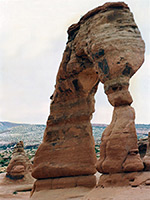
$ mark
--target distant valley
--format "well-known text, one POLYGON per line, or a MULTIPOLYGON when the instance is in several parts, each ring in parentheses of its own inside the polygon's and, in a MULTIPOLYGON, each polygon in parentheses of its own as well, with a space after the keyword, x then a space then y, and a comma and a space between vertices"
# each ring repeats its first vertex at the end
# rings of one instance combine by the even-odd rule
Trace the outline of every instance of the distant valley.
MULTIPOLYGON (((22 140, 24 143, 26 149, 28 149, 37 148, 42 141, 45 125, 39 124, 23 124, 7 122, 0 122, 0 150, 3 150, 8 148, 12 148, 18 141, 22 140)), ((100 144, 101 136, 104 130, 107 126, 106 124, 92 124, 93 133, 96 145, 100 144)), ((138 138, 143 138, 147 136, 150 131, 150 125, 142 124, 136 124, 136 127, 138 138)))

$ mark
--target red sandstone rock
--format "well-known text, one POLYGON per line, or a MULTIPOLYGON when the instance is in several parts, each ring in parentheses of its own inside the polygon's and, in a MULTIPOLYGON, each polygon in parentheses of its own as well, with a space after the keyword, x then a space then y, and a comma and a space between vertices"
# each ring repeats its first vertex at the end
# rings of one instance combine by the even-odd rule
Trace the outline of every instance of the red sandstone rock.
POLYGON ((135 187, 146 184, 147 185, 149 184, 150 176, 150 172, 132 172, 130 173, 120 173, 108 174, 104 174, 100 177, 99 181, 98 186, 103 187, 122 186, 127 186, 132 185, 130 186, 135 187))
POLYGON ((94 147, 94 142, 92 134, 91 135, 88 133, 92 132, 91 126, 87 127, 87 125, 83 123, 83 126, 75 124, 70 123, 70 125, 66 125, 65 127, 61 126, 57 126, 53 128, 51 128, 51 132, 48 132, 49 136, 55 139, 52 139, 51 143, 46 142, 41 144, 35 156, 34 163, 34 169, 32 173, 34 177, 42 178, 59 177, 67 176, 84 175, 93 174, 96 172, 95 165, 96 160, 95 156, 94 147), (43 164, 36 166, 36 164, 41 162, 43 164))
POLYGON ((146 154, 143 159, 143 162, 145 167, 145 171, 150 171, 150 133, 149 131, 148 136, 147 149, 146 154))
POLYGON ((21 140, 18 144, 17 142, 16 148, 15 146, 14 151, 12 157, 12 158, 7 168, 7 172, 6 177, 8 177, 12 179, 19 179, 23 178, 26 174, 31 173, 32 169, 32 165, 29 159, 25 153, 24 148, 23 142, 21 140))
POLYGON ((113 173, 127 171, 138 171, 143 169, 143 165, 138 154, 133 155, 132 150, 137 148, 137 139, 134 121, 135 116, 134 111, 130 106, 132 102, 132 98, 128 90, 129 84, 129 80, 142 64, 144 60, 144 44, 137 26, 134 21, 133 16, 126 4, 121 2, 115 3, 107 3, 85 14, 78 23, 71 26, 68 30, 68 40, 59 69, 57 76, 55 90, 51 98, 50 115, 49 115, 42 143, 38 149, 35 156, 32 175, 37 179, 47 179, 57 177, 65 177, 74 176, 91 175, 96 172, 96 157, 94 149, 94 143, 90 121, 94 110, 94 96, 97 90, 98 85, 100 81, 104 84, 105 93, 107 94, 109 102, 115 107, 111 124, 106 129, 103 134, 102 138, 100 158, 97 168, 100 172, 107 173, 113 173), (130 161, 132 158, 132 164, 130 161))
POLYGON ((150 172, 140 172, 142 173, 137 173, 137 174, 130 184, 132 187, 136 187, 143 184, 146 184, 147 181, 150 180, 150 172))
POLYGON ((26 172, 25 171, 25 167, 22 165, 18 165, 13 167, 12 166, 11 173, 11 174, 22 173, 26 172))
POLYGON ((36 191, 37 192, 42 190, 57 189, 67 188, 76 187, 82 187, 82 186, 91 188, 95 186, 96 178, 96 176, 92 175, 88 175, 90 176, 81 176, 69 177, 61 178, 47 179, 37 180, 34 184, 32 194, 36 191))
POLYGON ((135 179, 135 177, 136 177, 138 173, 136 172, 132 172, 134 173, 118 173, 108 174, 104 174, 101 176, 100 177, 99 181, 98 186, 103 187, 109 187, 118 186, 116 187, 120 186, 122 187, 123 186, 129 186, 131 182, 132 183, 135 179))
POLYGON ((135 126, 134 121, 135 116, 133 107, 127 106, 118 106, 120 107, 115 107, 113 115, 111 124, 106 128, 103 134, 101 139, 100 154, 100 159, 97 164, 97 167, 98 171, 105 173, 113 173, 127 171, 141 171, 144 167, 142 162, 138 153, 137 138, 135 126), (135 156, 133 153, 135 151, 135 156), (134 150, 132 153, 133 148, 134 150))

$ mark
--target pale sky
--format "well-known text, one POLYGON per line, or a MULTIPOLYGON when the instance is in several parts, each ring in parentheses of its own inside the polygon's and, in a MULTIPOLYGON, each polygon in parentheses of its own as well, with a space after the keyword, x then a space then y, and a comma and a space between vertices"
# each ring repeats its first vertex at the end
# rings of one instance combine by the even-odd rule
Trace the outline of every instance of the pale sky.
MULTIPOLYGON (((70 25, 79 21, 82 16, 90 10, 108 1, 104 0, 34 0, 0 0, 0 107, 0 121, 5 121, 29 123, 36 123, 45 124, 49 114, 50 100, 49 98, 54 90, 56 76, 62 57, 63 52, 65 48, 67 40, 67 30, 70 25)), ((134 102, 132 105, 135 109, 136 113, 136 123, 141 123, 150 124, 150 47, 150 0, 125 0, 124 2, 128 4, 134 15, 135 20, 141 32, 143 38, 146 44, 145 62, 137 73, 133 77, 130 82, 131 84, 130 89, 134 102)), ((113 107, 109 104, 106 96, 104 93, 102 84, 101 83, 95 97, 96 101, 95 110, 92 121, 94 123, 110 123, 112 115, 113 107)), ((109 0, 109 2, 113 2, 113 0, 109 0)))

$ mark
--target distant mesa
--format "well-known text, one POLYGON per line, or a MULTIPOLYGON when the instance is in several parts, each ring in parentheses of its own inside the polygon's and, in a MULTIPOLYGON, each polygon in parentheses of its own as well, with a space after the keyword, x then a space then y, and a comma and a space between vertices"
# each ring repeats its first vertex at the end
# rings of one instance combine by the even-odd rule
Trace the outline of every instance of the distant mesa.
POLYGON ((11 128, 14 127, 22 125, 23 124, 9 122, 0 122, 0 133, 6 131, 11 128))

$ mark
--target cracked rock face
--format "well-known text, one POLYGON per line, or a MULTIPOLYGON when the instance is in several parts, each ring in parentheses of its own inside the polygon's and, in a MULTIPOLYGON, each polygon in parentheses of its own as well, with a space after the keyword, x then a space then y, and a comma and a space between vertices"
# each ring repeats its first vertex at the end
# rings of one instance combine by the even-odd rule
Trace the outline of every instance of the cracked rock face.
POLYGON ((97 165, 98 172, 109 173, 127 171, 137 171, 143 169, 143 164, 139 156, 137 149, 137 140, 134 121, 134 110, 129 106, 132 102, 132 98, 128 90, 130 79, 143 63, 145 47, 138 28, 128 7, 125 3, 118 2, 116 3, 107 3, 89 12, 83 16, 77 24, 73 24, 68 30, 68 40, 59 69, 56 80, 55 90, 51 98, 50 114, 48 118, 42 144, 41 144, 36 153, 32 175, 37 179, 57 177, 91 175, 96 172, 96 157, 94 147, 94 140, 92 134, 92 130, 90 122, 94 108, 94 98, 99 82, 102 82, 109 101, 115 107, 111 124, 107 128, 104 132, 102 138, 100 159, 97 165))

